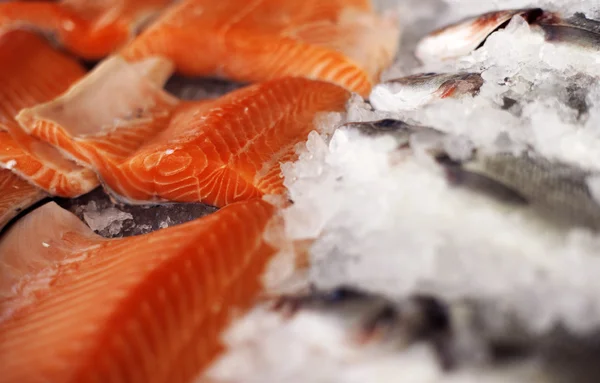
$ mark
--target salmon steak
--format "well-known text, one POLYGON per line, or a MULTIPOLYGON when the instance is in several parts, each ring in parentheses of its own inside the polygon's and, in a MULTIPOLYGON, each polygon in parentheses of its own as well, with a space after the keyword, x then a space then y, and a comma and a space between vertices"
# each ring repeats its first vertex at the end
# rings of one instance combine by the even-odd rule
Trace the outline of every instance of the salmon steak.
POLYGON ((45 102, 57 97, 85 75, 85 70, 76 60, 56 50, 46 41, 32 32, 24 31, 10 31, 0 35, 0 166, 14 172, 31 183, 53 195, 72 197, 87 193, 98 185, 98 180, 94 172, 66 159, 56 148, 23 132, 15 118, 21 109, 45 102))
POLYGON ((0 233, 5 225, 22 211, 43 198, 47 195, 42 190, 32 185, 19 177, 8 170, 0 169, 0 233))
POLYGON ((301 78, 284 78, 244 87, 213 101, 179 102, 146 80, 129 66, 142 63, 128 64, 117 56, 104 63, 66 93, 53 101, 22 110, 17 118, 26 133, 58 147, 72 158, 96 171, 107 190, 122 202, 139 204, 165 201, 198 202, 219 206, 268 194, 285 194, 280 164, 295 159, 295 145, 306 140, 309 133, 315 129, 314 121, 323 112, 343 112, 350 93, 339 86, 326 82, 301 78), (92 110, 85 106, 94 104, 98 106, 92 110), (130 116, 130 110, 137 110, 136 115, 130 116), (127 91, 115 92, 121 88, 127 91))
POLYGON ((197 220, 137 237, 110 239, 99 237, 73 215, 52 202, 38 208, 10 229, 0 242, 0 293, 2 316, 0 327, 1 382, 107 382, 188 382, 216 357, 223 348, 219 334, 235 316, 235 309, 240 313, 254 303, 262 288, 262 275, 276 250, 263 240, 263 232, 274 211, 272 206, 259 199, 230 205, 215 213, 197 220), (32 236, 36 237, 32 244, 24 241, 32 236))
POLYGON ((0 3, 0 30, 8 30, 25 28, 35 30, 57 40, 64 47, 75 55, 90 60, 94 60, 102 58, 117 50, 133 38, 139 30, 173 0, 63 0, 61 1, 11 1, 0 3))
POLYGON ((381 71, 392 62, 398 45, 399 30, 395 20, 377 15, 368 0, 254 0, 250 1, 228 0, 181 0, 164 12, 159 18, 121 51, 126 58, 133 61, 154 55, 164 56, 174 61, 179 73, 190 76, 217 76, 240 82, 259 82, 289 76, 298 76, 332 82, 366 97, 381 71))

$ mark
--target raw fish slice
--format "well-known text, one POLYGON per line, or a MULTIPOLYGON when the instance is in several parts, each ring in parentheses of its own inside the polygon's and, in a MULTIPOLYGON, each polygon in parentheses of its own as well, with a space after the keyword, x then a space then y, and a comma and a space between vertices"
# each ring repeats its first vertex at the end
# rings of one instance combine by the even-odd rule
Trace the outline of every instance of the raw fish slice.
MULTIPOLYGON (((60 208, 53 201, 38 208, 18 221, 6 234, 0 241, 0 314, 1 322, 12 315, 16 308, 25 306, 36 301, 36 292, 48 289, 52 273, 57 270, 52 265, 70 262, 69 256, 76 253, 70 246, 66 251, 58 250, 62 245, 60 241, 64 234, 68 232, 77 233, 92 240, 101 241, 102 237, 97 236, 82 222, 69 212, 60 208), (40 277, 46 273, 46 278, 40 277)), ((89 247, 85 245, 82 249, 89 247)))
POLYGON ((8 132, 0 132, 0 166, 10 170, 17 175, 25 179, 29 182, 53 195, 68 197, 76 197, 92 190, 98 186, 99 182, 94 172, 64 158, 57 149, 46 143, 24 134, 20 141, 26 143, 26 147, 20 146, 8 132))
POLYGON ((2 363, 0 382, 170 382, 188 382, 222 351, 221 333, 235 315, 248 308, 262 289, 262 275, 275 250, 263 240, 263 231, 273 213, 273 207, 260 199, 231 205, 204 218, 145 235, 120 239, 103 239, 96 236, 73 216, 52 203, 37 210, 10 230, 0 243, 5 277, 13 280, 15 275, 26 275, 12 291, 13 296, 5 299, 5 320, 0 325, 0 359, 2 363), (20 246, 24 237, 37 241, 35 252, 25 251, 20 246), (49 221, 56 225, 56 229, 44 229, 49 221))
POLYGON ((325 2, 318 0, 259 0, 244 2, 233 0, 214 1, 208 0, 184 0, 175 5, 122 51, 123 55, 130 60, 136 60, 153 55, 167 56, 174 61, 179 72, 191 76, 219 76, 241 82, 256 82, 288 76, 299 76, 332 82, 366 96, 382 70, 390 64, 397 48, 399 33, 395 20, 382 18, 373 12, 369 1, 331 0, 325 2))
MULTIPOLYGON (((294 160, 294 145, 305 140, 314 127, 313 121, 319 112, 343 111, 350 94, 342 88, 326 82, 295 78, 284 78, 240 89, 209 103, 182 103, 174 108, 170 121, 159 129, 155 124, 139 136, 136 125, 133 130, 123 125, 115 127, 114 135, 135 136, 136 144, 146 142, 139 150, 125 146, 109 137, 100 145, 106 134, 101 130, 94 134, 78 125, 79 120, 64 119, 64 113, 55 113, 51 103, 23 111, 18 119, 30 133, 59 147, 81 161, 90 164, 99 174, 105 186, 119 198, 129 203, 143 203, 159 201, 202 202, 219 206, 268 194, 280 194, 285 191, 279 163, 294 160), (150 130, 157 135, 151 139, 150 130)), ((66 110, 70 102, 66 99, 61 110, 66 110)))
POLYGON ((73 59, 53 49, 50 44, 31 32, 21 31, 12 31, 0 35, 0 166, 11 170, 51 194, 70 197, 77 196, 88 192, 98 185, 98 180, 93 172, 65 159, 59 151, 50 145, 23 132, 14 118, 20 110, 54 98, 66 90, 73 83, 85 75, 84 69, 73 59))
POLYGON ((78 56, 88 59, 100 59, 115 51, 134 37, 138 30, 173 0, 64 0, 53 2, 45 1, 25 2, 13 1, 0 3, 0 29, 6 29, 27 28, 37 30, 58 39, 59 43, 78 56))
POLYGON ((0 231, 8 222, 22 211, 36 202, 42 199, 46 194, 40 189, 30 184, 16 175, 9 171, 1 169, 0 172, 0 231))
POLYGON ((53 100, 21 111, 17 118, 23 130, 32 135, 52 144, 61 149, 67 156, 88 167, 92 166, 91 158, 104 157, 108 161, 121 162, 147 140, 164 128, 173 109, 179 101, 162 90, 162 87, 172 72, 172 64, 167 60, 159 58, 149 58, 131 65, 119 56, 113 56, 102 63, 87 76, 70 88, 67 92, 53 100))

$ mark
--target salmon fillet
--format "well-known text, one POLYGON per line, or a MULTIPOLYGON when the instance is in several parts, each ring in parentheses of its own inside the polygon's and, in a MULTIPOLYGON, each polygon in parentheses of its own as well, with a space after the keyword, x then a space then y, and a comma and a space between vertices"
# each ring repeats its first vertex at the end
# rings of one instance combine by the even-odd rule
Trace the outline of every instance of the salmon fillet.
MULTIPOLYGON (((140 105, 140 117, 138 123, 129 122, 106 127, 100 121, 112 122, 115 115, 108 106, 95 109, 100 116, 74 118, 63 111, 77 109, 76 103, 90 104, 86 99, 96 98, 103 101, 101 92, 113 93, 107 85, 101 91, 91 83, 78 85, 81 98, 75 99, 73 90, 52 102, 23 110, 17 118, 27 133, 54 145, 72 157, 96 170, 104 185, 116 198, 128 203, 142 203, 166 201, 201 202, 219 206, 268 194, 284 194, 285 190, 279 164, 295 159, 295 145, 306 140, 310 131, 314 130, 314 118, 322 112, 342 112, 351 93, 338 86, 326 82, 297 78, 283 78, 239 89, 213 101, 167 103, 162 92, 156 89, 141 91, 142 84, 125 87, 133 93, 128 103, 140 105), (81 123, 85 119, 96 123, 81 123)), ((110 84, 117 70, 105 70, 106 77, 99 83, 110 84)), ((116 64, 125 62, 115 57, 116 64)), ((104 101, 106 106, 113 101, 104 101)))
POLYGON ((85 75, 85 70, 72 58, 53 49, 49 43, 33 33, 25 31, 12 31, 0 35, 0 167, 8 169, 51 194, 68 197, 74 197, 88 192, 99 184, 95 173, 68 160, 55 147, 24 133, 14 118, 22 108, 30 107, 58 96, 85 75))
POLYGON ((5 30, 24 28, 33 29, 58 39, 59 43, 73 53, 83 58, 92 60, 102 58, 113 52, 128 42, 138 31, 142 27, 173 0, 64 0, 62 1, 31 1, 27 2, 11 1, 0 3, 0 29, 5 30))
POLYGON ((44 198, 46 194, 40 189, 30 184, 8 170, 0 169, 0 232, 8 222, 22 211, 28 207, 44 198))
POLYGON ((120 52, 129 60, 136 60, 153 55, 165 56, 174 61, 179 72, 191 76, 218 76, 241 82, 257 82, 288 76, 299 76, 332 82, 366 96, 384 68, 391 64, 398 45, 399 33, 395 20, 383 18, 374 13, 369 0, 253 0, 249 1, 229 0, 181 0, 162 14, 163 15, 120 52))
POLYGON ((157 383, 187 382, 202 371, 222 350, 221 333, 234 317, 253 304, 262 287, 262 275, 275 250, 263 241, 263 231, 273 213, 273 207, 260 199, 230 205, 213 214, 188 223, 140 236, 121 239, 103 239, 94 234, 74 216, 52 203, 39 208, 12 227, 0 243, 3 321, 0 326, 0 382, 32 383, 37 382, 130 382, 157 383), (24 249, 22 238, 36 239, 28 249, 24 249), (48 228, 49 220, 56 224, 48 228))
POLYGON ((25 133, 55 145, 74 160, 88 167, 92 166, 87 151, 96 151, 111 161, 121 161, 148 139, 154 136, 168 122, 171 112, 180 101, 161 90, 163 85, 172 73, 172 64, 167 60, 156 58, 149 58, 132 65, 128 63, 117 55, 106 60, 80 81, 75 84, 65 93, 52 101, 22 110, 16 117, 25 133))

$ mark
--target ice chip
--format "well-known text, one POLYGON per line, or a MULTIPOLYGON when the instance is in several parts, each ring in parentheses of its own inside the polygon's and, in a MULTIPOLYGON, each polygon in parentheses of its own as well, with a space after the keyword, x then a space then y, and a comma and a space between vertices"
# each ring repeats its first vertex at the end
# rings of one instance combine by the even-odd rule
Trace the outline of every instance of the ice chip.
POLYGON ((121 231, 124 221, 132 219, 134 218, 130 213, 126 213, 117 209, 118 208, 110 207, 105 209, 97 210, 95 202, 91 201, 88 205, 86 211, 84 211, 83 216, 84 220, 92 230, 99 233, 105 231, 110 235, 116 235, 121 231))

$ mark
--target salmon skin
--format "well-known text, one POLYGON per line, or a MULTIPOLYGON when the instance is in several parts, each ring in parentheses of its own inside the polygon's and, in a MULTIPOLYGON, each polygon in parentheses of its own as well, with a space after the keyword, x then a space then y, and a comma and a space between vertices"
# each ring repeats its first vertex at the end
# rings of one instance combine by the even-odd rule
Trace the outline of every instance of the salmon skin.
MULTIPOLYGON (((107 190, 116 198, 126 203, 151 203, 164 201, 201 202, 220 207, 230 203, 270 194, 285 194, 279 163, 294 160, 294 146, 305 140, 314 127, 314 120, 320 112, 342 112, 350 96, 349 92, 338 86, 326 82, 297 78, 284 78, 242 88, 213 101, 179 102, 168 97, 162 90, 135 79, 134 73, 121 77, 119 70, 127 70, 129 64, 115 56, 114 63, 108 62, 71 90, 54 101, 23 110, 17 118, 26 132, 59 148, 81 163, 85 163, 96 171, 107 190), (128 119, 115 113, 121 102, 108 83, 129 91, 132 96, 122 101, 138 106, 139 114, 128 119), (91 116, 74 113, 68 115, 64 110, 76 110, 78 105, 89 105, 92 99, 105 104, 96 108, 91 116), (124 81, 130 81, 132 85, 122 86, 124 81), (85 119, 95 123, 81 123, 85 119), (111 125, 116 118, 119 122, 111 125)), ((132 107, 128 106, 123 110, 130 111, 132 107)))
POLYGON ((399 31, 396 21, 375 14, 369 0, 255 0, 251 1, 229 0, 182 0, 175 4, 120 52, 129 60, 135 60, 154 55, 166 56, 175 62, 179 73, 190 76, 221 77, 240 82, 250 83, 289 76, 298 76, 332 82, 367 97, 373 83, 377 81, 381 71, 392 62, 398 45, 399 31))
POLYGON ((22 211, 28 207, 47 196, 42 190, 30 184, 8 170, 0 169, 0 233, 5 225, 22 211))
POLYGON ((68 160, 55 148, 44 142, 24 133, 14 118, 22 108, 30 107, 58 96, 86 74, 84 69, 72 58, 52 48, 48 42, 31 32, 23 31, 12 31, 0 35, 0 167, 9 169, 31 183, 53 195, 73 197, 86 193, 98 186, 98 180, 95 173, 68 160))
POLYGON ((115 51, 128 42, 150 20, 173 0, 63 0, 61 1, 33 1, 29 2, 11 1, 0 3, 0 29, 5 30, 24 28, 36 30, 57 39, 60 44, 73 53, 80 57, 90 60, 100 59, 115 51))
POLYGON ((260 199, 230 205, 209 216, 184 224, 145 235, 120 239, 104 239, 94 234, 76 217, 51 202, 36 210, 12 227, 0 243, 3 321, 0 326, 0 382, 106 382, 141 382, 145 383, 188 382, 202 371, 222 350, 220 334, 234 316, 234 310, 248 309, 262 289, 262 273, 276 251, 262 239, 264 229, 274 212, 273 207, 260 199), (26 249, 22 239, 30 236, 33 242, 26 249))

